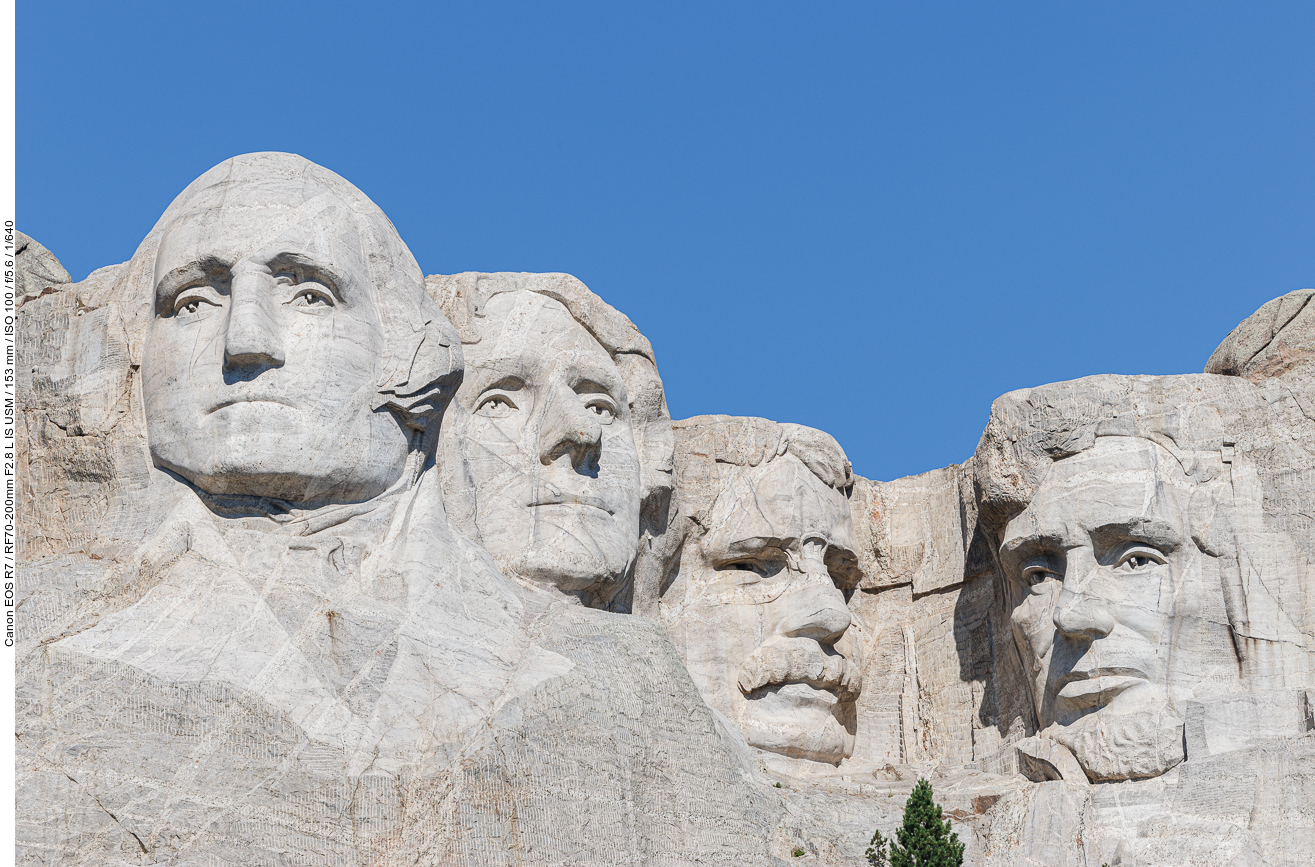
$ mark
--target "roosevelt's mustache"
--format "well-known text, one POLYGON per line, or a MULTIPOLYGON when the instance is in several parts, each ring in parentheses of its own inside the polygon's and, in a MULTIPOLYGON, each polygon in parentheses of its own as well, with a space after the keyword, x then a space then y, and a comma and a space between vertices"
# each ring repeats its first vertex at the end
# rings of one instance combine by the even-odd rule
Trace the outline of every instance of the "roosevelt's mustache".
POLYGON ((802 682, 818 688, 834 690, 842 702, 856 699, 862 689, 862 674, 858 666, 843 656, 825 653, 817 643, 809 639, 796 639, 786 643, 770 643, 759 647, 741 663, 738 674, 738 687, 746 695, 764 686, 802 682))

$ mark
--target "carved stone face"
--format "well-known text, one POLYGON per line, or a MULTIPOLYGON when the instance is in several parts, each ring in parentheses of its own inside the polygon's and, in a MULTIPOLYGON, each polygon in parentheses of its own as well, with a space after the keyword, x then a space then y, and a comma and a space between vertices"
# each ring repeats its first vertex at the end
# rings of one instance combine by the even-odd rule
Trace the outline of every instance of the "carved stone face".
POLYGON ((798 758, 835 764, 853 751, 854 703, 861 688, 861 671, 853 660, 856 643, 846 637, 851 622, 842 591, 837 586, 855 562, 849 505, 845 495, 822 482, 799 460, 789 453, 758 466, 734 469, 707 515, 707 533, 687 541, 680 555, 678 581, 685 585, 678 607, 668 613, 668 627, 698 688, 710 705, 738 724, 750 746, 798 758))
POLYGON ((474 517, 480 542, 506 572, 573 591, 617 583, 628 573, 637 556, 641 499, 640 468, 624 383, 611 356, 559 301, 534 292, 516 291, 493 295, 482 312, 480 342, 465 347, 467 372, 456 399, 466 412, 465 423, 452 433, 475 490, 474 517))
POLYGON ((1031 670, 1039 724, 1072 749, 1090 777, 1116 779, 1160 774, 1182 758, 1181 725, 1168 708, 1176 683, 1174 672, 1189 659, 1201 659, 1199 675, 1206 678, 1205 659, 1225 666, 1234 660, 1226 643, 1226 629, 1200 630, 1189 627, 1210 593, 1219 594, 1217 576, 1210 582, 1202 572, 1209 561, 1192 540, 1188 511, 1196 485, 1185 477, 1173 456, 1148 440, 1130 438, 1102 438, 1092 448, 1054 464, 1027 509, 1008 524, 1001 547, 1016 642, 1031 670))
POLYGON ((155 265, 155 313, 148 336, 143 375, 149 442, 154 460, 212 494, 264 496, 294 502, 355 502, 379 495, 400 477, 408 451, 408 435, 391 413, 375 410, 383 338, 367 281, 365 254, 349 214, 332 207, 307 221, 289 207, 262 204, 238 188, 223 208, 179 218, 165 232, 155 265))

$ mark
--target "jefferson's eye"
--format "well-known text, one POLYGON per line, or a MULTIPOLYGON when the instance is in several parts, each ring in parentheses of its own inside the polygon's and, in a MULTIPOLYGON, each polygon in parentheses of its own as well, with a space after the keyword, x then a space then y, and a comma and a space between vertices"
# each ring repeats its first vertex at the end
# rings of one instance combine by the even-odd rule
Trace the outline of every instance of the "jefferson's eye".
POLYGON ((595 399, 589 401, 586 405, 587 410, 598 417, 600 422, 604 424, 610 423, 614 417, 614 411, 610 402, 599 399, 595 399))
POLYGON ((326 309, 335 306, 328 290, 318 284, 310 283, 303 283, 298 286, 298 290, 291 303, 295 307, 326 309))
POLYGON ((1115 569, 1120 571, 1137 573, 1146 571, 1157 565, 1164 565, 1166 561, 1162 553, 1155 549, 1148 546, 1140 545, 1131 548, 1124 552, 1115 565, 1115 569))
POLYGON ((186 314, 196 314, 210 307, 219 307, 222 303, 222 296, 213 287, 206 285, 198 285, 180 291, 174 299, 173 310, 173 315, 186 314))
POLYGON ((518 408, 512 400, 503 394, 496 394, 485 397, 476 408, 475 413, 482 416, 492 418, 505 418, 518 408))

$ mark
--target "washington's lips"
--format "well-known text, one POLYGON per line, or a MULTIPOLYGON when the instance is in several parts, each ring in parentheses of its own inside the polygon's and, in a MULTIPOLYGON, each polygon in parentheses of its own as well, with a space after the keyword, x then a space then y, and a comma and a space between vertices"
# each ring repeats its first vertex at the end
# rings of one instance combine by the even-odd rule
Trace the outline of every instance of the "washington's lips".
POLYGON ((757 649, 740 665, 737 682, 740 689, 746 695, 762 687, 799 683, 834 692, 841 701, 855 700, 862 688, 862 675, 857 666, 844 656, 824 653, 819 645, 809 648, 800 641, 788 645, 766 644, 757 649))
POLYGON ((216 402, 207 410, 207 414, 213 413, 230 406, 249 403, 266 403, 292 407, 294 405, 288 400, 278 396, 259 394, 261 395, 245 395, 228 397, 216 402))
POLYGON ((587 506, 599 509, 613 515, 613 510, 603 498, 593 496, 562 493, 558 493, 539 497, 530 503, 531 507, 554 505, 574 505, 587 506))

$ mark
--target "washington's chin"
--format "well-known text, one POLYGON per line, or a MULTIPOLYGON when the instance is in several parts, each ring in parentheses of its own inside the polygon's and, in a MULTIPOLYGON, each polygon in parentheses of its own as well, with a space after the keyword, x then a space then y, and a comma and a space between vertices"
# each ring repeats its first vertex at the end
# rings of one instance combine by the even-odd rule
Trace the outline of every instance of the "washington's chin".
POLYGON ((754 747, 798 759, 837 764, 853 752, 854 736, 838 719, 852 703, 841 703, 834 692, 799 683, 793 683, 754 691, 752 698, 748 698, 740 720, 747 744, 754 747))

